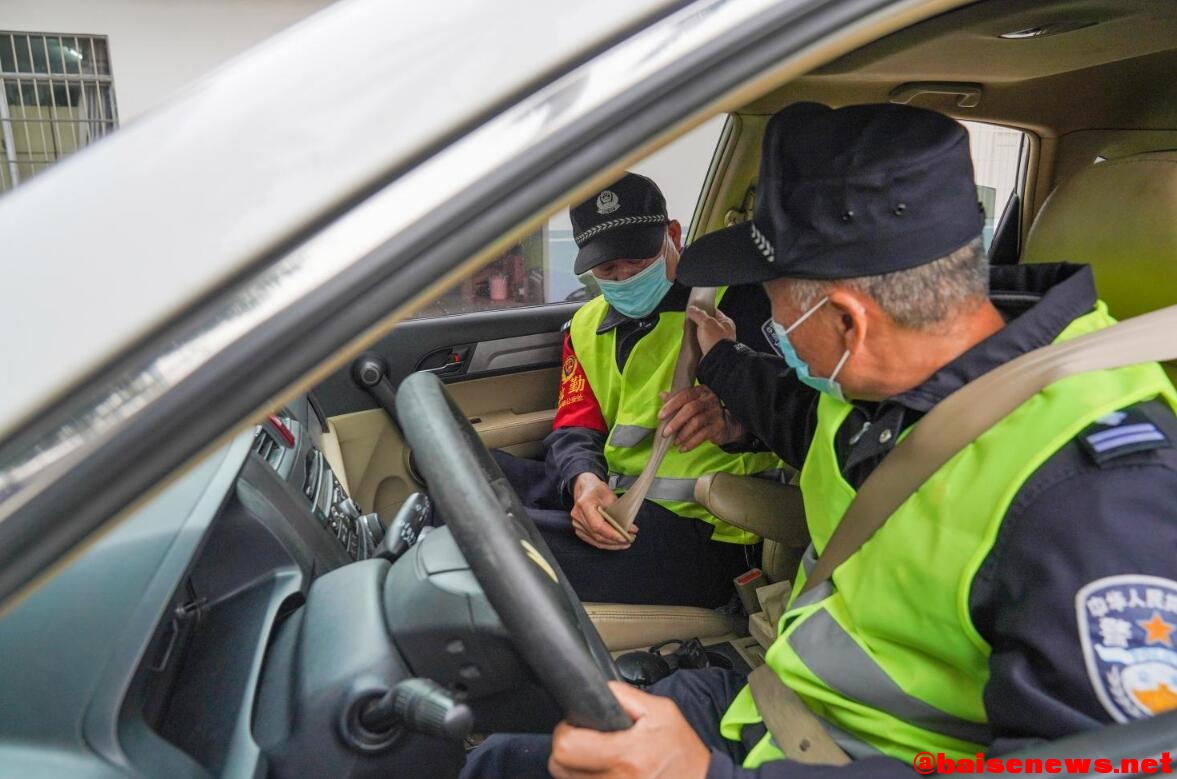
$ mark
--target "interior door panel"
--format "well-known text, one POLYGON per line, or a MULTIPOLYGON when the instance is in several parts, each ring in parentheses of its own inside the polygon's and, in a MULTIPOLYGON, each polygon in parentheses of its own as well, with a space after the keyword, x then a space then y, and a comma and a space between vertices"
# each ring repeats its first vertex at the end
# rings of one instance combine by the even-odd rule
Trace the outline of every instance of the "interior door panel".
MULTIPOLYGON (((561 304, 410 321, 401 325, 371 349, 387 363, 389 379, 396 386, 414 370, 432 370, 441 377, 488 447, 501 449, 523 456, 542 455, 542 441, 551 429, 558 389, 562 343, 561 326, 570 319, 579 304, 561 304)), ((335 458, 352 496, 362 508, 390 518, 407 496, 422 486, 411 465, 410 453, 385 411, 353 381, 349 368, 335 373, 314 391, 328 418, 335 458)))

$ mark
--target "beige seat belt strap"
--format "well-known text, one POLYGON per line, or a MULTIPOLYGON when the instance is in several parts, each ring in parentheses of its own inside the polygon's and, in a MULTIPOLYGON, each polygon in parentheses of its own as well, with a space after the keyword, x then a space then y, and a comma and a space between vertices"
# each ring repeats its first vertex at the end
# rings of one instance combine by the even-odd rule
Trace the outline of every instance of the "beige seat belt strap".
POLYGON ((865 480, 822 552, 802 591, 806 592, 828 580, 837 566, 853 555, 920 486, 956 454, 1046 386, 1072 375, 1148 362, 1160 362, 1177 359, 1177 305, 1138 316, 1097 331, 1028 352, 964 385, 930 410, 865 480))
MULTIPOLYGON (((601 508, 602 516, 624 535, 630 535, 629 529, 656 476, 659 467, 671 444, 671 439, 662 435, 666 422, 660 421, 655 432, 652 454, 638 478, 624 495, 607 509, 601 508)), ((683 336, 673 375, 670 393, 675 393, 693 385, 701 353, 696 334, 697 325, 688 317, 684 317, 683 336)), ((695 306, 710 314, 715 314, 717 287, 697 287, 691 289, 686 307, 695 306)))
POLYGON ((754 702, 777 746, 788 758, 801 763, 828 765, 844 765, 850 762, 850 758, 832 739, 817 716, 813 714, 795 692, 785 685, 770 666, 763 664, 747 676, 754 702))

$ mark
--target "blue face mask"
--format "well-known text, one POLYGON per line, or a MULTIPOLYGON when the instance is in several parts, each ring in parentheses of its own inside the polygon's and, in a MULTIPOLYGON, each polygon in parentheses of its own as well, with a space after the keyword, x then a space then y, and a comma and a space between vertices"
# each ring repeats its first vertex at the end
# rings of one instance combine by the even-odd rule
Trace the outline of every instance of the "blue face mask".
POLYGON ((653 311, 673 284, 666 276, 666 262, 664 252, 650 266, 638 273, 622 281, 595 278, 595 280, 607 302, 620 313, 629 318, 641 318, 653 311))
POLYGON ((799 317, 793 324, 786 328, 773 320, 772 326, 780 353, 787 363, 794 371, 801 382, 819 391, 830 395, 839 400, 845 400, 841 386, 835 379, 850 356, 850 349, 846 350, 828 378, 815 377, 811 375, 808 363, 800 358, 788 337, 788 333, 794 330, 828 301, 828 297, 823 299, 799 317))

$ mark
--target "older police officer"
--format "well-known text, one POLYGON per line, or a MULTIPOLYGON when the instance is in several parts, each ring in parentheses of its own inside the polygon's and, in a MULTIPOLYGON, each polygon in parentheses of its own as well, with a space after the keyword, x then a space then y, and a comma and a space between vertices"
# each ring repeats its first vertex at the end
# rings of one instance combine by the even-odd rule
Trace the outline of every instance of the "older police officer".
MULTIPOLYGON (((798 764, 777 749, 748 690, 730 672, 678 672, 646 694, 614 683, 619 700, 636 722, 629 731, 607 734, 558 725, 549 762, 556 777, 818 777, 846 771, 873 776, 913 776, 912 759, 924 751, 962 758, 1154 714, 1177 705, 1177 662, 1171 661, 1177 623, 1174 505, 1177 501, 1177 393, 1157 364, 1147 364, 1071 377, 1027 401, 936 472, 865 545, 834 571, 831 582, 790 603, 766 661, 773 674, 799 697, 854 762, 842 767, 798 764)), ((742 421, 800 471, 814 555, 819 555, 856 491, 905 433, 947 394, 1021 353, 1111 324, 1087 267, 1068 265, 988 268, 978 241, 980 227, 966 133, 946 116, 899 105, 838 108, 799 103, 776 114, 766 130, 754 221, 698 240, 685 254, 679 276, 692 284, 763 281, 772 302, 775 337, 792 370, 782 375, 774 363, 732 342, 730 322, 693 310, 705 355, 698 374, 742 421)), ((542 742, 506 740, 476 760, 514 775, 543 775, 542 742)))

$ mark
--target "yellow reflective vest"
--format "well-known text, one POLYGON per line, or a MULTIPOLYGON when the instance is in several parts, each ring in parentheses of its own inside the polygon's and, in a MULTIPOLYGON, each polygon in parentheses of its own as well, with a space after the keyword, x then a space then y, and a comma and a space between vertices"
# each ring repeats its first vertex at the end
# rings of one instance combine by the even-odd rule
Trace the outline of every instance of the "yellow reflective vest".
MULTIPOLYGON (((910 763, 919 751, 942 752, 953 758, 970 757, 985 749, 990 739, 982 696, 987 681, 990 647, 970 620, 969 599, 971 582, 992 548, 1006 512, 1021 487, 1048 458, 1102 416, 1159 395, 1177 410, 1177 393, 1159 365, 1146 364, 1073 376, 1046 387, 952 458, 913 494, 859 551, 837 568, 830 581, 791 601, 778 626, 778 635, 765 660, 829 727, 836 740, 861 754, 876 750, 910 763)), ((818 404, 818 425, 800 476, 812 544, 803 561, 794 592, 799 590, 856 492, 842 477, 834 449, 835 434, 852 409, 848 404, 823 395, 818 404)), ((738 739, 742 727, 762 720, 746 687, 727 710, 720 728, 726 738, 738 739)), ((1092 312, 1073 321, 1057 338, 1063 341, 1114 323, 1101 301, 1092 312)), ((767 735, 750 751, 745 768, 784 757, 767 735)))
MULTIPOLYGON (((609 430, 604 452, 609 472, 609 485, 620 491, 632 484, 650 458, 661 400, 658 393, 670 390, 676 360, 680 349, 685 315, 683 311, 661 312, 652 331, 641 338, 631 350, 623 370, 618 370, 616 356, 616 329, 602 334, 596 331, 610 308, 603 297, 597 297, 580 308, 571 321, 571 336, 573 345, 609 430)), ((750 475, 779 471, 783 463, 772 453, 730 453, 707 441, 685 454, 672 446, 662 463, 648 497, 678 515, 700 519, 713 525, 712 540, 743 544, 757 543, 759 537, 720 521, 693 500, 693 488, 697 477, 716 472, 750 475)), ((727 289, 721 288, 717 302, 727 289)))

